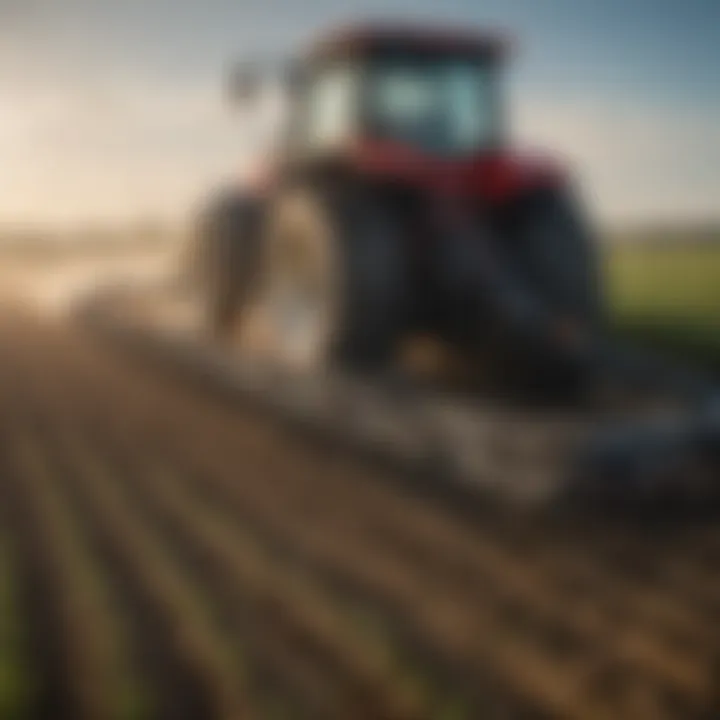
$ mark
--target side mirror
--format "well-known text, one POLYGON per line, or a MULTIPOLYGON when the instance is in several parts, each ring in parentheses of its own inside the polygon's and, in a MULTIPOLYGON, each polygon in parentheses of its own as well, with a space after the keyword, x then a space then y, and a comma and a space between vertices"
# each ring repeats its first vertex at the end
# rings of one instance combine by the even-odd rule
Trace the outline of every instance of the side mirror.
POLYGON ((301 65, 293 62, 276 60, 269 60, 265 62, 239 63, 230 69, 226 91, 229 100, 234 106, 243 107, 258 100, 267 86, 277 85, 284 92, 291 96, 295 95, 303 84, 305 72, 301 65))
POLYGON ((288 62, 282 66, 280 75, 283 88, 290 96, 295 96, 300 93, 301 89, 305 83, 306 77, 306 68, 298 63, 292 63, 288 62))
POLYGON ((255 65, 239 64, 231 69, 227 87, 227 95, 229 100, 233 105, 242 106, 246 105, 256 100, 260 94, 263 82, 262 74, 255 65))

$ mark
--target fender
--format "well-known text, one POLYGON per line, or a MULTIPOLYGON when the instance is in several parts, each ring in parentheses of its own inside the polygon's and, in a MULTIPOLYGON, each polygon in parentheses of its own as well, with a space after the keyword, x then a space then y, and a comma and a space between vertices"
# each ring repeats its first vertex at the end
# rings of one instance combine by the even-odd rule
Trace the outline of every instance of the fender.
POLYGON ((349 149, 351 163, 363 173, 382 178, 386 181, 414 186, 433 194, 446 195, 471 200, 482 200, 493 206, 501 205, 535 189, 565 186, 568 182, 568 173, 558 161, 535 152, 521 152, 509 149, 491 151, 460 159, 448 159, 425 154, 409 146, 397 143, 361 141, 349 149))
POLYGON ((486 155, 470 165, 465 178, 465 190, 470 196, 482 198, 494 205, 501 205, 537 190, 564 187, 570 184, 570 172, 556 159, 537 152, 524 152, 508 150, 486 155))

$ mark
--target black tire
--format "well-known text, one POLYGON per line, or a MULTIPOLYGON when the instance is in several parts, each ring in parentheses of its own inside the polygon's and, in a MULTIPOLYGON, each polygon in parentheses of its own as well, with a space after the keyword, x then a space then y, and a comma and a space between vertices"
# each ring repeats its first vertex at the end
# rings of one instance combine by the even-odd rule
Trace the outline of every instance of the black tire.
POLYGON ((603 333, 605 324, 599 253, 589 228, 576 201, 568 191, 555 189, 538 192, 525 198, 513 210, 513 221, 508 236, 502 242, 508 265, 538 304, 538 317, 544 317, 539 336, 513 338, 503 354, 504 371, 511 385, 523 395, 551 401, 572 402, 584 395, 595 379, 593 365, 582 348, 576 348, 555 334, 554 328, 566 324, 589 338, 603 333))
POLYGON ((525 198, 513 212, 514 218, 511 236, 507 245, 512 266, 539 300, 547 305, 548 310, 559 318, 569 318, 595 331, 602 327, 604 314, 601 281, 601 266, 596 244, 576 199, 567 190, 544 190, 525 198))
POLYGON ((249 298, 258 272, 260 221, 257 203, 236 193, 230 192, 217 195, 202 212, 197 226, 190 259, 193 282, 199 291, 203 311, 204 325, 209 334, 218 339, 226 339, 237 329, 242 311, 249 298))
POLYGON ((274 356, 284 364, 315 368, 335 364, 366 370, 379 368, 391 359, 404 326, 406 301, 405 256, 397 228, 379 203, 351 190, 344 193, 327 191, 310 186, 289 188, 277 198, 268 217, 259 303, 271 333, 274 356), (295 325, 289 328, 282 316, 281 308, 285 303, 294 313, 302 302, 315 303, 308 321, 296 316, 295 325), (301 285, 308 297, 292 293, 301 291, 301 285), (298 334, 299 342, 294 343, 294 334, 298 334))

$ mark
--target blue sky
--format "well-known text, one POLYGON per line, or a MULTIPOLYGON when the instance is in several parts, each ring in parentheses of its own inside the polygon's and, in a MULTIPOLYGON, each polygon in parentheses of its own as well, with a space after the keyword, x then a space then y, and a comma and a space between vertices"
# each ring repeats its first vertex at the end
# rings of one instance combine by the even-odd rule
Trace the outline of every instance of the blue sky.
POLYGON ((307 41, 315 29, 353 18, 409 17, 497 26, 516 36, 519 49, 510 81, 515 130, 523 144, 552 147, 575 165, 598 216, 611 221, 720 217, 720 3, 713 0, 479 0, 383 0, 266 0, 259 2, 235 0, 0 0, 0 158, 0 220, 64 221, 129 217, 146 213, 173 214, 195 201, 207 185, 232 172, 246 150, 237 122, 222 105, 220 91, 223 67, 233 58, 280 52, 307 41))

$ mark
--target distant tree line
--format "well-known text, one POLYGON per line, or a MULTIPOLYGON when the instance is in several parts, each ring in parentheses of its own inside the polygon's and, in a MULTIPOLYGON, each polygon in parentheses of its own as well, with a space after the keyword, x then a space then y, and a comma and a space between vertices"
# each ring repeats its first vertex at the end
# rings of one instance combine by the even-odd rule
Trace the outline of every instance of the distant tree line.
POLYGON ((22 227, 0 227, 0 251, 28 257, 43 257, 67 255, 69 253, 101 252, 126 249, 130 247, 147 247, 164 244, 177 238, 180 232, 177 228, 158 221, 146 220, 140 222, 112 225, 88 224, 70 229, 66 228, 57 230, 22 227))
POLYGON ((680 244, 700 246, 720 244, 720 223, 709 223, 678 225, 649 225, 630 229, 618 230, 609 233, 608 238, 610 242, 618 244, 636 244, 646 246, 655 246, 662 247, 680 244))

